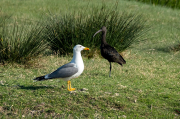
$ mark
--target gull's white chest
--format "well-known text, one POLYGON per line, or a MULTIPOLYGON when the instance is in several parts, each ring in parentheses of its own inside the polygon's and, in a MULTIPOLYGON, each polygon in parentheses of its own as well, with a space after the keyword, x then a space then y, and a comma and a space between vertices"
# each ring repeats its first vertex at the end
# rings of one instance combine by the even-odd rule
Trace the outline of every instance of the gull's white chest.
MULTIPOLYGON (((80 76, 84 69, 84 65, 83 61, 79 61, 74 63, 77 64, 73 67, 76 67, 78 70, 79 71, 70 77, 66 78, 62 79, 66 81, 73 79, 71 78, 76 78, 80 76)), ((71 63, 73 63, 72 61, 71 63)))
POLYGON ((84 63, 82 62, 78 62, 80 63, 77 63, 76 67, 78 68, 78 72, 74 75, 75 78, 79 76, 79 74, 80 76, 84 69, 84 63))

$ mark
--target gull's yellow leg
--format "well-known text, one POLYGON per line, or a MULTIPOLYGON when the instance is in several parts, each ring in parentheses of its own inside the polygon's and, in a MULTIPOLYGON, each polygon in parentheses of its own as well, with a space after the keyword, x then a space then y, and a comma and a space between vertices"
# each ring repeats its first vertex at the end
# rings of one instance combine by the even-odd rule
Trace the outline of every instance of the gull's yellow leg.
POLYGON ((66 82, 68 83, 68 91, 74 91, 75 89, 76 88, 71 88, 71 82, 70 81, 66 82))
POLYGON ((70 91, 69 86, 70 82, 68 80, 67 84, 68 84, 67 88, 68 86, 67 90, 70 91))
POLYGON ((75 89, 76 88, 71 88, 71 82, 69 80, 70 84, 70 91, 74 91, 75 89))

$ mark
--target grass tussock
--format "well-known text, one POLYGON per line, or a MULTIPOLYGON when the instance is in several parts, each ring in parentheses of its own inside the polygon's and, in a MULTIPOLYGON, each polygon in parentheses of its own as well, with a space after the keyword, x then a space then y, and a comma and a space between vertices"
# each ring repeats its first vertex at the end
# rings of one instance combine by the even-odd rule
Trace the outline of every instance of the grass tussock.
POLYGON ((145 25, 146 21, 142 16, 136 13, 129 13, 125 12, 121 13, 117 10, 117 5, 114 6, 114 8, 108 8, 104 5, 103 4, 101 8, 99 8, 93 7, 87 14, 86 10, 79 12, 78 13, 74 12, 71 14, 67 14, 63 16, 54 15, 50 15, 50 18, 45 22, 47 22, 46 29, 46 34, 48 35, 47 39, 50 43, 51 49, 57 53, 61 54, 62 55, 67 54, 72 52, 72 48, 77 44, 81 44, 85 46, 89 47, 94 50, 99 49, 100 43, 101 43, 100 36, 93 38, 93 34, 103 26, 106 26, 108 31, 107 34, 107 42, 111 45, 113 46, 120 52, 124 51, 127 48, 135 41, 139 39, 144 39, 145 36, 144 36, 147 31, 148 27, 145 25))
POLYGON ((43 53, 44 51, 47 47, 46 48, 47 43, 42 36, 45 36, 43 35, 42 34, 42 29, 43 29, 40 24, 37 24, 33 26, 26 26, 26 24, 20 25, 19 26, 16 22, 12 25, 7 25, 4 23, 2 27, 0 29, 0 62, 9 62, 26 63, 32 59, 43 53))
POLYGON ((87 13, 86 9, 79 12, 75 12, 61 16, 53 15, 51 14, 49 18, 43 22, 39 23, 31 23, 23 21, 20 25, 17 23, 6 24, 7 17, 4 17, 3 21, 0 28, 0 62, 8 62, 27 63, 27 62, 43 53, 47 49, 47 44, 49 44, 52 51, 57 54, 64 55, 71 53, 73 48, 76 44, 81 44, 91 49, 90 54, 88 54, 88 58, 93 57, 95 52, 99 49, 100 42, 100 35, 94 38, 92 37, 95 32, 103 26, 107 27, 108 31, 107 35, 108 43, 116 48, 120 52, 124 51, 127 48, 135 41, 143 39, 147 29, 145 24, 146 20, 142 18, 142 16, 136 13, 126 13, 128 12, 119 13, 117 9, 118 4, 113 7, 115 8, 108 8, 105 4, 100 8, 94 7, 87 13))

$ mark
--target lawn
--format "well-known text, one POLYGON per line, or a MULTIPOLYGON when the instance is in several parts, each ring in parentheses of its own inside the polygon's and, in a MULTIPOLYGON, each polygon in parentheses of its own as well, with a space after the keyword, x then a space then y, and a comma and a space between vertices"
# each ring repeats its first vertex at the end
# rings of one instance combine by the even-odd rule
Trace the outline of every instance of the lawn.
MULTIPOLYGON (((135 43, 123 52, 122 54, 127 63, 122 68, 120 65, 113 63, 112 68, 111 77, 109 77, 109 63, 96 53, 94 57, 90 59, 86 57, 85 51, 82 51, 85 69, 81 76, 75 79, 72 79, 72 87, 76 88, 76 92, 71 93, 67 91, 67 82, 63 81, 59 79, 39 82, 33 82, 33 78, 52 72, 62 65, 71 61, 72 57, 72 53, 68 56, 44 55, 32 60, 30 64, 23 65, 19 64, 10 64, 0 65, 0 118, 139 118, 176 118, 180 118, 180 51, 173 50, 180 42, 179 28, 180 14, 180 10, 163 7, 144 4, 133 1, 119 0, 117 9, 121 12, 125 11, 129 12, 140 13, 147 19, 147 25, 152 26, 145 39, 135 43), (82 91, 83 88, 87 88, 89 90, 82 91)), ((12 15, 11 21, 15 20, 18 22, 25 20, 35 21, 40 20, 46 15, 50 13, 57 14, 63 14, 87 8, 87 14, 92 5, 101 7, 102 3, 110 7, 114 5, 117 1, 113 0, 96 1, 94 0, 80 0, 76 1, 70 0, 36 0, 32 1, 13 0, 0 0, 0 7, 3 13, 12 15)), ((107 42, 111 40, 108 38, 107 42)))

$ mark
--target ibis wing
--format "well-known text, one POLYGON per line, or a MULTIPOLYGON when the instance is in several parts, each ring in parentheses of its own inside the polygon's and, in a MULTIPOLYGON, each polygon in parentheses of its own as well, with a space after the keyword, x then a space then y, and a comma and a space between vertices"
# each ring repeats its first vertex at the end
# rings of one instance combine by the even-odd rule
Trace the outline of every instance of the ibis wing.
POLYGON ((114 48, 109 45, 105 45, 107 46, 103 46, 105 47, 101 49, 101 52, 102 56, 110 62, 117 62, 121 64, 125 64, 126 62, 123 58, 115 49, 116 48, 114 48))

